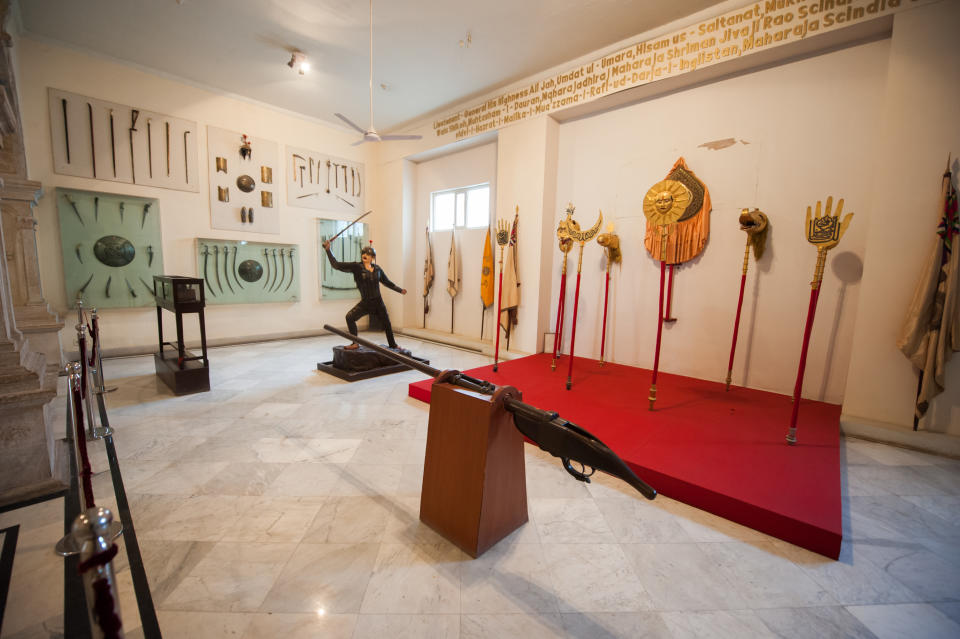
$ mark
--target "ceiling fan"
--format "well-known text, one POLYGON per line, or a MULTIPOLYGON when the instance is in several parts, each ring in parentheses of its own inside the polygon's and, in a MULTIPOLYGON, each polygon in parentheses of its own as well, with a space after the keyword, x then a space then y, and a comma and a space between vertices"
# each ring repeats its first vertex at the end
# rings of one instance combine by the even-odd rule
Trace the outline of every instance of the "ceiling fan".
POLYGON ((373 25, 372 0, 370 0, 370 62, 369 81, 370 123, 369 128, 365 130, 352 121, 341 113, 335 113, 335 116, 360 133, 363 137, 352 145, 355 146, 367 142, 374 142, 400 140, 414 140, 421 139, 422 135, 380 135, 374 127, 373 122, 373 25))

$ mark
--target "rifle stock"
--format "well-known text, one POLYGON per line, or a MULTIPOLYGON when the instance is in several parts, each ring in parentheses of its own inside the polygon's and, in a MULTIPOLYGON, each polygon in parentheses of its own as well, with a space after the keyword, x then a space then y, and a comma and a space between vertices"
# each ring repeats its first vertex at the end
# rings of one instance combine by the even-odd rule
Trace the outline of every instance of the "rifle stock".
MULTIPOLYGON (((548 412, 516 399, 507 396, 504 400, 504 408, 514 415, 514 424, 519 431, 543 450, 561 459, 564 469, 577 480, 589 483, 594 472, 599 469, 626 482, 648 499, 653 500, 658 492, 637 476, 621 458, 592 433, 562 418, 555 412, 548 412), (571 460, 581 465, 581 469, 577 471, 571 464, 571 460)), ((496 387, 491 382, 470 377, 456 371, 443 371, 359 337, 350 334, 328 325, 323 325, 326 330, 371 349, 402 364, 438 379, 481 393, 492 395, 496 387)))

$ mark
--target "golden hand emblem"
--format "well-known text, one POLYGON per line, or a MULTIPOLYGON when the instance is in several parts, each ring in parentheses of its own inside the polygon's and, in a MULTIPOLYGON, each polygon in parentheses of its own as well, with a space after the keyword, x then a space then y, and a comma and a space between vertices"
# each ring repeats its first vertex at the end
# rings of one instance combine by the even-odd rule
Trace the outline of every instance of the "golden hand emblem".
POLYGON ((807 207, 805 228, 808 242, 817 246, 818 251, 828 251, 837 245, 851 222, 854 214, 850 212, 840 221, 844 202, 843 198, 839 199, 835 215, 831 215, 833 200, 832 196, 827 196, 825 210, 821 213, 821 201, 817 201, 815 215, 811 216, 811 207, 807 207))

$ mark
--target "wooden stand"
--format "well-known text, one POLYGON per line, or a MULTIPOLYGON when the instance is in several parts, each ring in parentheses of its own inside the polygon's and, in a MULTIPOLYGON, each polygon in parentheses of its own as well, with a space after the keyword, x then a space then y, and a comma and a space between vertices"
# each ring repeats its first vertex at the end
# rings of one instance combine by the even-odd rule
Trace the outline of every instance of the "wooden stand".
POLYGON ((435 383, 432 388, 420 512, 420 519, 447 539, 475 558, 528 521, 523 443, 523 437, 513 424, 513 417, 503 408, 503 398, 509 395, 520 399, 520 393, 514 387, 499 387, 492 397, 444 383, 435 383))
POLYGON ((159 352, 154 355, 157 376, 177 395, 208 391, 210 389, 204 315, 205 297, 202 279, 177 276, 154 276, 154 294, 157 306, 157 317, 159 352), (202 355, 198 356, 185 349, 184 344, 182 315, 185 313, 197 313, 199 321, 202 355), (162 309, 173 312, 175 316, 177 335, 177 342, 165 342, 163 338, 162 309), (172 350, 164 350, 167 346, 172 350))

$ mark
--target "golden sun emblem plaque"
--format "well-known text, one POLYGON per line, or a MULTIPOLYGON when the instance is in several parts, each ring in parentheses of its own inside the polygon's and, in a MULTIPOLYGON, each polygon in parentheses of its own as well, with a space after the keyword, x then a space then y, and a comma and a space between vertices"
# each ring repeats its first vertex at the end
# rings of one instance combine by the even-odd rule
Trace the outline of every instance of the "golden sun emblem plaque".
POLYGON ((650 223, 656 226, 666 225, 679 221, 690 204, 692 197, 690 190, 681 182, 667 179, 659 182, 649 189, 644 198, 643 205, 644 214, 650 223))

